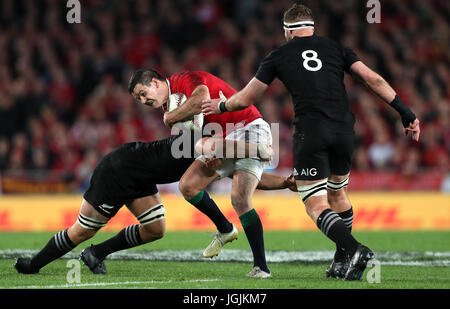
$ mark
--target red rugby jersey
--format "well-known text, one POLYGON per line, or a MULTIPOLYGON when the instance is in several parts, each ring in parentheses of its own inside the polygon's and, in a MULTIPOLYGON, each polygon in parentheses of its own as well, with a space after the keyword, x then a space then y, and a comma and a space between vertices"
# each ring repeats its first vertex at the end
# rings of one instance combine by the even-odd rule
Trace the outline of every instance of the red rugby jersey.
MULTIPOLYGON (((180 92, 185 94, 189 99, 194 89, 200 85, 206 85, 208 88, 212 99, 219 98, 219 90, 228 98, 237 92, 223 80, 207 72, 201 71, 184 71, 173 75, 168 78, 171 93, 176 93, 180 92)), ((238 111, 224 113, 216 115, 209 115, 204 117, 204 125, 208 123, 217 123, 222 127, 222 131, 226 133, 226 123, 232 123, 236 127, 244 126, 258 118, 262 118, 261 114, 255 106, 251 105, 245 109, 238 111)), ((231 132, 227 132, 228 135, 231 132)))

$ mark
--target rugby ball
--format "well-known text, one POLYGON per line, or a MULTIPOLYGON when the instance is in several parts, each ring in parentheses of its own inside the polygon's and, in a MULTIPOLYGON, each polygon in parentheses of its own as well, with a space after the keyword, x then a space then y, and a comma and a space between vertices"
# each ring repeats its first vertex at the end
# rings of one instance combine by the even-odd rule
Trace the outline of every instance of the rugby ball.
MULTIPOLYGON (((173 127, 178 128, 182 130, 190 130, 201 131, 203 125, 204 119, 203 112, 195 115, 190 119, 189 119, 175 123, 173 127)), ((184 93, 174 93, 169 96, 168 103, 168 112, 172 111, 180 106, 186 102, 187 98, 184 93)))

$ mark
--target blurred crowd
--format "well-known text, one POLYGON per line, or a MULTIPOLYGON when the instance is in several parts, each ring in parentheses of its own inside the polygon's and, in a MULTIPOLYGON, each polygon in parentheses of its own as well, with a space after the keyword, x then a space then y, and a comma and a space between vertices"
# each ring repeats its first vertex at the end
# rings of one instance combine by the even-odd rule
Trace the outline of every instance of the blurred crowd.
MULTIPOLYGON (((27 171, 53 171, 64 175, 80 190, 84 189, 99 158, 124 142, 140 140, 147 141, 169 136, 171 131, 163 126, 162 113, 136 103, 126 90, 128 79, 133 70, 144 67, 154 67, 166 76, 185 70, 205 70, 218 76, 239 90, 254 76, 261 59, 272 49, 283 43, 282 14, 294 2, 285 0, 270 1, 258 0, 163 0, 107 1, 81 0, 81 24, 68 24, 66 0, 1 0, 0 5, 0 172, 12 174, 27 171)), ((353 165, 353 171, 397 171, 411 175, 426 171, 449 171, 450 127, 449 14, 450 2, 446 0, 414 1, 381 1, 381 24, 368 24, 366 1, 354 0, 304 1, 315 13, 316 34, 334 39, 353 49, 362 60, 384 77, 419 118, 422 132, 419 144, 406 137, 397 113, 371 93, 359 82, 348 76, 344 80, 356 119, 357 144, 353 165)), ((291 142, 293 111, 291 99, 281 82, 276 80, 257 105, 267 122, 280 124, 279 169, 290 169, 292 165, 292 146, 291 142)))

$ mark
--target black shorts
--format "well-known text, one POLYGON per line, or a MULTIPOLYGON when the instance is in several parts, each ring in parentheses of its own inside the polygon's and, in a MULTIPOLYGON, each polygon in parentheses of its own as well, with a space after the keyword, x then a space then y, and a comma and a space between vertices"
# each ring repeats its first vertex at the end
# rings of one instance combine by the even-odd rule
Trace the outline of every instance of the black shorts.
POLYGON ((90 203, 95 209, 103 215, 110 218, 114 216, 124 204, 128 204, 135 199, 156 194, 158 190, 156 185, 179 181, 182 175, 195 159, 193 157, 187 158, 174 158, 172 154, 172 143, 182 136, 175 136, 170 138, 149 142, 139 142, 127 143, 117 148, 102 158, 96 167, 91 178, 90 185, 84 195, 84 199, 90 203))
MULTIPOLYGON (((95 169, 91 178, 89 187, 84 195, 84 199, 90 203, 97 211, 108 218, 112 218, 120 209, 123 205, 127 204, 137 198, 153 195, 159 192, 155 183, 141 183, 137 187, 132 178, 123 173, 118 172, 111 164, 111 154, 102 158, 95 169)), ((114 154, 117 158, 117 154, 114 154)), ((128 171, 131 173, 134 171, 128 171)))
POLYGON ((296 130, 293 140, 294 164, 294 178, 298 180, 315 180, 327 178, 331 175, 344 175, 350 172, 353 157, 355 136, 353 132, 348 132, 342 133, 327 129, 319 123, 296 130))

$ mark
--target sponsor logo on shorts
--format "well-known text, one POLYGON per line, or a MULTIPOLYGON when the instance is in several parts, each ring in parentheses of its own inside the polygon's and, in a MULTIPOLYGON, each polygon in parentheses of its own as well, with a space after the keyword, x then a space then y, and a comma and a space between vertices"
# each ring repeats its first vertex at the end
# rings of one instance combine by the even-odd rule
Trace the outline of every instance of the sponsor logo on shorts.
POLYGON ((301 172, 300 176, 316 176, 317 174, 317 169, 315 168, 305 168, 307 169, 302 169, 301 172))

